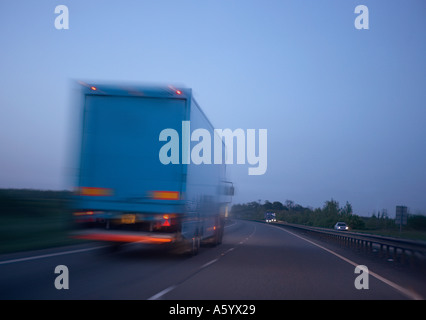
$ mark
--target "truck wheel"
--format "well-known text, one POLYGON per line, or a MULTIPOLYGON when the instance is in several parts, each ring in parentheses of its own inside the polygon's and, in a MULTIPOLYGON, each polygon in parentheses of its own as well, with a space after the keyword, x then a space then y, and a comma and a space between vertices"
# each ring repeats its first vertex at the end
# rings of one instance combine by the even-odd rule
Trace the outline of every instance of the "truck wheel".
POLYGON ((221 225, 221 229, 220 227, 218 234, 219 233, 218 235, 217 244, 218 245, 222 244, 223 234, 223 228, 221 225))
POLYGON ((222 228, 218 228, 215 234, 214 239, 213 246, 216 246, 221 244, 222 242, 223 233, 222 228))
POLYGON ((191 242, 190 243, 191 247, 190 248, 189 254, 190 256, 194 256, 198 254, 199 253, 200 245, 200 237, 198 236, 194 236, 196 237, 193 237, 191 242))
POLYGON ((224 224, 225 226, 224 220, 220 220, 219 226, 216 230, 215 235, 214 245, 218 245, 222 244, 222 242, 224 231, 224 224))

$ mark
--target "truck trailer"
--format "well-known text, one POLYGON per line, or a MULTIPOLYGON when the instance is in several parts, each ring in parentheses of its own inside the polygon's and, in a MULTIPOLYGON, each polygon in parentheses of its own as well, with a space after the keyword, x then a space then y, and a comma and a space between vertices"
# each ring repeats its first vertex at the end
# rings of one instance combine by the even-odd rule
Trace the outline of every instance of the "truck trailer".
POLYGON ((225 161, 213 164, 188 161, 188 153, 196 142, 188 138, 188 132, 181 132, 186 128, 207 130, 213 137, 214 128, 195 100, 191 89, 168 86, 142 86, 108 85, 80 83, 81 111, 78 149, 77 180, 72 203, 75 225, 74 238, 108 242, 117 248, 119 244, 135 242, 156 245, 169 245, 183 253, 197 254, 201 244, 221 244, 226 218, 233 193, 233 185, 227 178, 225 161), (164 156, 169 156, 172 151, 178 154, 179 161, 164 162, 164 156), (182 142, 168 149, 166 145, 173 138, 182 142), (178 137, 167 136, 172 132, 183 133, 178 137))

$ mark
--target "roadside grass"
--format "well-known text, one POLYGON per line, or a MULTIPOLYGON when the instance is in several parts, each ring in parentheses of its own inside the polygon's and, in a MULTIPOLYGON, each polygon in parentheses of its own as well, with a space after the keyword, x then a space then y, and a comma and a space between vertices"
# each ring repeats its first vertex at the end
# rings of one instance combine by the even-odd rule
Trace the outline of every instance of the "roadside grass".
POLYGON ((397 229, 386 229, 364 230, 350 230, 352 231, 361 233, 378 235, 383 236, 397 238, 405 239, 414 240, 426 241, 426 232, 424 231, 408 229, 404 229, 404 226, 401 231, 401 232, 397 229))
POLYGON ((2 189, 0 192, 0 253, 8 253, 20 251, 39 249, 77 243, 81 243, 80 242, 68 236, 72 227, 71 212, 69 208, 69 193, 61 191, 20 190, 8 189, 2 189))
POLYGON ((0 253, 5 253, 46 248, 76 243, 76 240, 70 238, 68 235, 70 229, 66 222, 59 218, 57 219, 36 218, 8 217, 1 216, 0 219, 0 253))

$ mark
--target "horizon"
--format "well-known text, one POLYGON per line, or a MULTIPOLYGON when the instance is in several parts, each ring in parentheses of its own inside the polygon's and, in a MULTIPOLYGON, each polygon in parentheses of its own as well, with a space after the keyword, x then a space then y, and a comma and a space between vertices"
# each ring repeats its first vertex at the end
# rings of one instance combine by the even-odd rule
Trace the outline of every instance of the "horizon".
MULTIPOLYGON (((310 205, 306 205, 295 202, 290 199, 282 200, 284 201, 278 200, 269 200, 267 199, 263 200, 263 203, 259 202, 259 200, 254 200, 241 203, 231 203, 231 210, 233 205, 246 205, 255 202, 262 206, 266 204, 266 201, 269 201, 271 204, 275 202, 280 202, 283 206, 288 207, 285 203, 287 201, 292 201, 294 204, 294 206, 300 206, 305 209, 310 209, 308 210, 314 211, 317 209, 322 209, 327 201, 336 201, 338 204, 340 209, 344 208, 338 200, 332 199, 324 200, 323 206, 318 207, 314 207, 310 205)), ((20 188, 0 188, 0 190, 6 190, 29 191, 52 192, 65 192, 74 193, 76 190, 68 189, 57 190, 51 189, 42 189, 20 188)), ((367 215, 360 214, 356 212, 352 213, 361 217, 370 218, 374 215, 384 212, 382 210, 369 212, 367 215)), ((416 211, 418 212, 411 212, 410 207, 405 205, 402 205, 406 207, 409 215, 419 215, 426 216, 426 212, 416 211)), ((397 205, 395 208, 395 214, 389 214, 387 211, 387 218, 394 219, 396 214, 396 207, 401 205, 397 205)), ((351 205, 353 204, 348 201, 351 205)))

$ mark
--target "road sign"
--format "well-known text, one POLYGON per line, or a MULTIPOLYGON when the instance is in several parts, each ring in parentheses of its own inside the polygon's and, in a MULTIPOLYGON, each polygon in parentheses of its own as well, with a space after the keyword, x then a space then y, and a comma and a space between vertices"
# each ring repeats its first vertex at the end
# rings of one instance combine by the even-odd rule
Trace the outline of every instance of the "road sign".
POLYGON ((396 206, 396 214, 395 223, 398 225, 406 225, 407 223, 407 215, 408 217, 407 211, 407 207, 405 206, 396 206))

